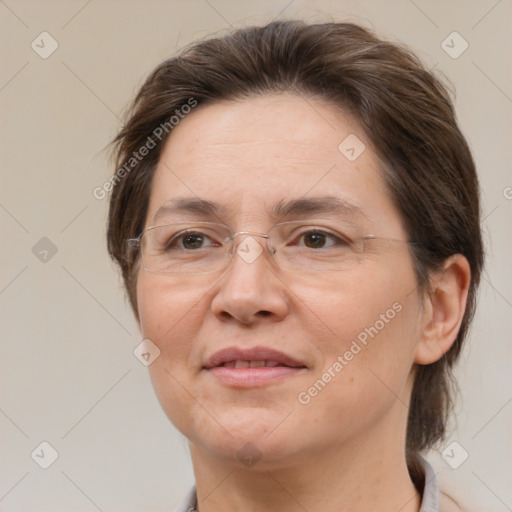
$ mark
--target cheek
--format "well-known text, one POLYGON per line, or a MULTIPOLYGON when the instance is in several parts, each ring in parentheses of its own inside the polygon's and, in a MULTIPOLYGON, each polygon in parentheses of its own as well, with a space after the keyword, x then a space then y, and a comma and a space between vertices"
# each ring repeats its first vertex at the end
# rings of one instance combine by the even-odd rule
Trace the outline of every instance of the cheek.
POLYGON ((417 289, 415 276, 412 268, 405 267, 401 272, 391 270, 388 274, 367 272, 341 280, 337 284, 319 289, 316 293, 310 288, 307 305, 310 311, 318 312, 315 316, 321 320, 322 335, 316 335, 310 336, 321 356, 322 362, 315 375, 328 370, 336 375, 336 380, 351 382, 356 380, 359 387, 363 382, 373 384, 380 377, 395 389, 403 385, 408 376, 413 363, 415 350, 420 336, 420 322, 421 304, 417 289), (332 367, 341 360, 343 371, 339 370, 340 366, 332 367), (343 379, 337 378, 343 374, 343 379))
POLYGON ((180 410, 188 410, 187 398, 179 384, 184 381, 185 375, 182 371, 187 368, 187 352, 184 344, 172 343, 174 337, 172 332, 178 328, 182 304, 165 286, 165 276, 155 276, 144 272, 138 278, 137 292, 138 308, 141 332, 144 339, 148 339, 157 346, 161 354, 149 365, 148 369, 154 391, 159 402, 166 415, 179 429, 184 420, 180 415, 180 410))
POLYGON ((418 298, 416 293, 408 295, 399 292, 400 288, 393 288, 384 293, 382 289, 373 293, 354 293, 343 296, 339 294, 324 295, 324 308, 322 317, 335 334, 324 337, 313 337, 317 350, 322 353, 322 362, 297 395, 296 399, 306 414, 318 422, 337 426, 335 437, 342 431, 350 436, 353 431, 370 429, 393 409, 404 421, 407 414, 407 402, 412 382, 411 374, 417 337, 418 298))
POLYGON ((138 309, 141 329, 143 338, 151 340, 160 350, 160 355, 148 368, 155 393, 164 411, 177 428, 183 431, 197 405, 190 392, 193 388, 192 382, 197 362, 193 358, 194 341, 203 323, 207 305, 204 299, 209 287, 188 284, 182 285, 163 276, 142 272, 138 276, 137 290, 138 309))
POLYGON ((137 292, 138 309, 142 333, 145 337, 149 338, 158 345, 173 339, 177 334, 181 338, 186 338, 187 331, 194 328, 198 321, 197 317, 201 308, 205 306, 203 299, 207 290, 200 286, 188 284, 180 284, 165 276, 143 272, 138 275, 137 292))

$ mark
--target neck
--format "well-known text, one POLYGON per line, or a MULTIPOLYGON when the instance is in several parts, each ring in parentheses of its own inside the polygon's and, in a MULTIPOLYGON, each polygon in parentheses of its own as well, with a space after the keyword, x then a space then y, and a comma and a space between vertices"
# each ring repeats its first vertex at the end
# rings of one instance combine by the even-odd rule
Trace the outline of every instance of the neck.
POLYGON ((292 466, 283 466, 278 464, 264 465, 263 460, 250 469, 240 467, 207 455, 194 444, 190 445, 196 480, 199 512, 226 512, 232 510, 280 512, 303 510, 310 512, 340 512, 359 512, 376 509, 382 512, 419 512, 421 499, 409 475, 403 451, 403 443, 389 442, 395 436, 374 436, 370 431, 365 439, 359 439, 350 444, 321 450, 317 447, 310 454, 306 454, 292 466))

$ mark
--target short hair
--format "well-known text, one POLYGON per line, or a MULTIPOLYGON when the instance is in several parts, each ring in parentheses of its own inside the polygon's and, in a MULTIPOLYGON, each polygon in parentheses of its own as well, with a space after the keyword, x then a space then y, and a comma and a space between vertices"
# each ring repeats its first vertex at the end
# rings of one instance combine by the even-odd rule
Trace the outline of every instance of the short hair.
POLYGON ((242 100, 253 96, 285 92, 323 99, 347 112, 359 123, 381 163, 383 176, 393 202, 398 210, 409 237, 419 292, 428 293, 430 272, 437 270, 450 255, 461 254, 469 261, 471 275, 466 308, 458 335, 446 354, 431 365, 419 365, 415 374, 407 424, 406 455, 413 462, 419 453, 443 439, 452 402, 453 386, 452 368, 460 353, 475 307, 475 296, 484 259, 480 222, 479 188, 475 166, 467 143, 457 124, 454 108, 444 85, 406 47, 380 39, 369 30, 352 23, 309 24, 296 19, 235 30, 223 36, 196 42, 176 56, 163 62, 150 74, 131 104, 125 123, 113 143, 116 169, 129 169, 122 178, 114 181, 110 202, 107 236, 109 253, 119 266, 132 308, 137 318, 136 283, 139 255, 127 252, 126 240, 138 236, 143 229, 147 213, 151 180, 170 129, 162 136, 155 136, 174 113, 192 100, 200 105, 225 100, 242 100), (129 161, 139 149, 150 141, 153 149, 142 159, 129 161))

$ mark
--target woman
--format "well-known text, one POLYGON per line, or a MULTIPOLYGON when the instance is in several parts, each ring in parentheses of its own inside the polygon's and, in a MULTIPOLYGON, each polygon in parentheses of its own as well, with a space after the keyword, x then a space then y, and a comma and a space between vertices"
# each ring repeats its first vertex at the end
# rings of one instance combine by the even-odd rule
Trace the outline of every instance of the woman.
POLYGON ((384 41, 357 25, 341 23, 309 25, 296 21, 279 21, 198 43, 157 67, 142 87, 115 142, 118 168, 111 197, 108 230, 109 251, 121 269, 128 295, 141 330, 154 389, 168 418, 188 438, 196 483, 179 510, 356 511, 368 510, 414 512, 460 510, 446 495, 440 496, 434 473, 421 454, 443 438, 450 401, 451 369, 458 357, 474 310, 475 294, 483 262, 477 177, 474 164, 445 89, 406 49, 384 41))

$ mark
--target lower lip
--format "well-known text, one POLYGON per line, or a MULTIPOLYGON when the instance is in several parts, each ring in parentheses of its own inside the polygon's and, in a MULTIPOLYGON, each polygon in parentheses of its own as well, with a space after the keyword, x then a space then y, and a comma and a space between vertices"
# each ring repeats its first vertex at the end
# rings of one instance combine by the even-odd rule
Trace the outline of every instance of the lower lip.
POLYGON ((265 385, 270 383, 274 383, 298 374, 307 368, 297 368, 278 366, 276 367, 256 367, 242 368, 220 367, 215 367, 207 370, 222 382, 227 385, 238 387, 256 387, 265 385))

